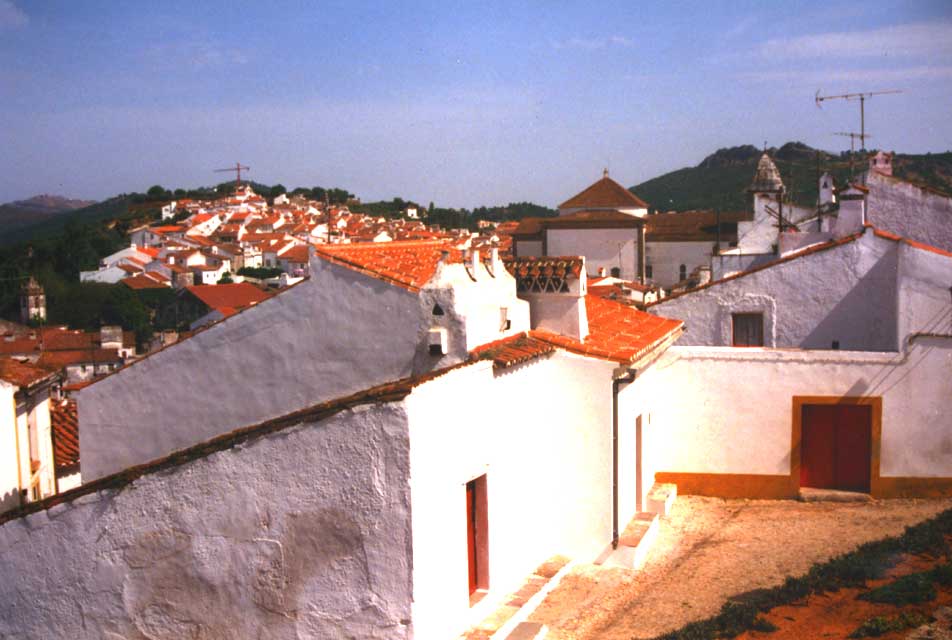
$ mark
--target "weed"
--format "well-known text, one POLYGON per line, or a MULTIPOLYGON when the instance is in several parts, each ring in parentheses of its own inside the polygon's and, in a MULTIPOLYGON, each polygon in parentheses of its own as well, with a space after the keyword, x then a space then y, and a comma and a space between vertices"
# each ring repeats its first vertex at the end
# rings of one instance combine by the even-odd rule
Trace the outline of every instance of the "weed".
POLYGON ((936 598, 937 594, 933 582, 932 571, 926 571, 901 577, 892 582, 857 596, 859 599, 877 603, 891 604, 897 606, 930 601, 936 598))
POLYGON ((877 637, 895 631, 918 627, 929 622, 929 618, 918 612, 903 612, 896 616, 892 617, 879 616, 868 619, 859 627, 850 634, 849 638, 877 637))

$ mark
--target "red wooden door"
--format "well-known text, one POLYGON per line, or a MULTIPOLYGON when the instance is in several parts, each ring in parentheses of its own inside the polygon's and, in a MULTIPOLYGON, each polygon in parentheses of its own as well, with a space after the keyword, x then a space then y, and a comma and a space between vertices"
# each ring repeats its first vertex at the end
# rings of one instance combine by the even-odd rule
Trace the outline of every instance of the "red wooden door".
POLYGON ((871 407, 867 405, 843 404, 803 405, 801 419, 801 453, 800 486, 869 492, 871 462, 871 407))
POLYGON ((467 482, 466 489, 467 543, 469 584, 469 593, 473 594, 477 589, 476 539, 476 498, 475 481, 467 482))

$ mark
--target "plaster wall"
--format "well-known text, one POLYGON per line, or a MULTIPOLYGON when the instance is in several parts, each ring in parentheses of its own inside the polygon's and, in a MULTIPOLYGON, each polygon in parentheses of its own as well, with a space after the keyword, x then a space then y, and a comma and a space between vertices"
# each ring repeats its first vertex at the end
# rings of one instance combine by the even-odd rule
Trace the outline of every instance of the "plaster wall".
POLYGON ((39 498, 55 494, 55 472, 51 434, 51 424, 49 410, 49 389, 45 388, 30 394, 22 391, 16 396, 16 416, 20 450, 19 457, 21 486, 25 489, 29 488, 33 475, 38 473, 39 498), (31 462, 34 458, 40 465, 36 471, 31 468, 31 462))
POLYGON ((16 386, 0 380, 0 433, 2 437, 0 441, 0 513, 19 505, 18 451, 17 446, 18 436, 17 431, 16 408, 14 398, 16 386))
POLYGON ((515 254, 518 257, 543 257, 542 244, 543 244, 541 240, 515 240, 516 249, 515 254))
POLYGON ((315 424, 294 427, 140 478, 118 490, 104 490, 0 525, 0 574, 14 577, 0 582, 0 637, 128 640, 200 638, 322 639, 327 638, 411 638, 409 462, 405 406, 399 402, 349 410, 315 424))
POLYGON ((117 266, 110 266, 104 269, 92 271, 86 271, 80 272, 80 282, 97 282, 111 284, 117 283, 130 274, 117 266))
POLYGON ((552 294, 540 294, 523 292, 523 297, 530 304, 532 322, 531 329, 544 329, 559 334, 572 337, 578 340, 582 340, 589 334, 587 314, 587 310, 584 297, 580 296, 552 294))
POLYGON ((898 281, 898 295, 896 301, 898 311, 899 335, 903 337, 913 333, 937 333, 952 334, 952 256, 938 254, 901 243, 898 247, 901 268, 898 281))
POLYGON ((693 270, 699 266, 710 266, 714 242, 651 242, 649 236, 646 246, 646 263, 651 266, 652 274, 651 281, 662 287, 668 288, 680 282, 680 265, 684 263, 686 270, 686 275, 690 275, 693 270))
POLYGON ((915 340, 907 353, 887 353, 745 349, 717 347, 671 347, 665 360, 655 366, 666 382, 657 387, 668 391, 668 401, 663 403, 665 427, 669 443, 679 443, 656 452, 665 471, 700 473, 789 475, 791 468, 792 396, 882 397, 882 430, 881 475, 904 477, 949 477, 948 459, 952 452, 952 434, 948 427, 948 416, 952 410, 952 338, 920 338, 915 340))
POLYGON ((417 294, 320 259, 311 260, 311 278, 280 294, 117 372, 80 391, 78 397, 82 475, 85 482, 153 459, 234 429, 236 425, 251 424, 320 402, 458 361, 461 355, 436 358, 428 353, 426 331, 430 323, 432 303, 417 294))
POLYGON ((758 312, 764 315, 764 345, 770 347, 797 347, 809 349, 830 349, 834 340, 845 350, 889 351, 898 348, 896 295, 898 264, 897 243, 877 237, 869 230, 860 239, 840 246, 799 257, 783 263, 680 296, 669 298, 649 308, 652 313, 685 321, 685 332, 678 342, 682 345, 728 346, 732 344, 732 314, 758 312))
POLYGON ((418 638, 450 638, 462 631, 467 620, 476 620, 490 612, 500 596, 512 592, 541 563, 556 553, 582 559, 595 557, 611 540, 611 379, 612 363, 560 353, 495 373, 489 361, 455 370, 417 387, 406 400, 410 425, 410 480, 413 509, 414 630, 418 638), (491 594, 471 610, 469 604, 465 488, 467 481, 486 475, 488 530, 488 586, 491 594))
POLYGON ((910 183, 883 175, 873 171, 866 171, 863 181, 869 189, 867 197, 868 222, 881 229, 948 251, 952 251, 952 199, 930 192, 910 183))
POLYGON ((634 280, 637 276, 637 229, 547 229, 546 253, 550 256, 585 256, 587 272, 590 276, 596 276, 603 266, 610 275, 612 268, 620 268, 620 277, 625 280, 634 280))

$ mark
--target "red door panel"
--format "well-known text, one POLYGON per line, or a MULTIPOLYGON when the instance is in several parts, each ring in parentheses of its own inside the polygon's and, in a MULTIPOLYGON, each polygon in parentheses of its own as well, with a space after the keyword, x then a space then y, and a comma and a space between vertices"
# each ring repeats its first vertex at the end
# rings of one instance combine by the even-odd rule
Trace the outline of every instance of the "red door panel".
POLYGON ((846 490, 868 492, 870 488, 871 438, 870 420, 871 416, 871 407, 862 405, 837 405, 835 432, 835 466, 836 488, 846 490))
POLYGON ((834 430, 833 426, 835 405, 804 405, 802 409, 801 432, 801 461, 800 486, 816 488, 835 488, 834 461, 834 430))
POLYGON ((475 481, 470 481, 466 486, 467 545, 468 559, 469 585, 469 593, 473 594, 477 589, 476 543, 476 500, 475 481))

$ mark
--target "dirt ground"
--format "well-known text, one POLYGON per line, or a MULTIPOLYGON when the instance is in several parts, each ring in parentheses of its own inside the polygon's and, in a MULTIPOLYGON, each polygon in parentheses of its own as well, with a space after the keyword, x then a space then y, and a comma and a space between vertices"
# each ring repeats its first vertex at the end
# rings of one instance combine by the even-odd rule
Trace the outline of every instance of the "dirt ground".
POLYGON ((905 527, 952 507, 952 500, 894 500, 852 503, 736 500, 683 496, 678 498, 671 513, 660 521, 660 532, 644 569, 638 573, 589 565, 576 566, 529 619, 545 623, 551 631, 548 637, 560 640, 622 640, 650 638, 717 613, 728 597, 781 583, 786 576, 804 574, 811 565, 852 549, 864 542, 901 533, 905 527))

